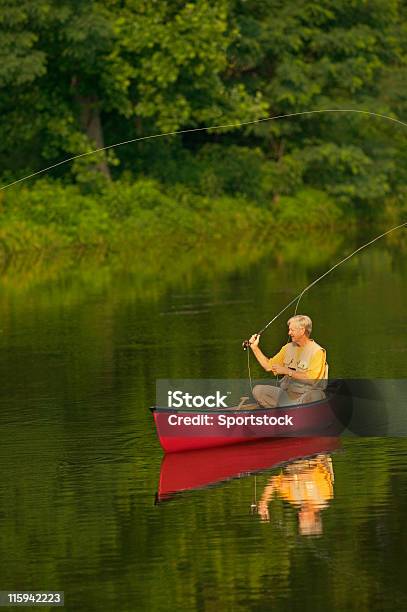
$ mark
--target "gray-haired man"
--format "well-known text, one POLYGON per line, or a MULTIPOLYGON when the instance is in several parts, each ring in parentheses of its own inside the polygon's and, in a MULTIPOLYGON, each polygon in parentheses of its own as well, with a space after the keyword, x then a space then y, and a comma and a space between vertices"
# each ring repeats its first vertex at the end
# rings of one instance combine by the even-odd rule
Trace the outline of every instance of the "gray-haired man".
POLYGON ((328 365, 326 361, 326 350, 311 339, 312 323, 310 317, 303 315, 296 315, 288 320, 288 333, 292 341, 283 346, 279 352, 271 359, 265 356, 259 346, 260 335, 256 334, 252 335, 249 341, 251 349, 261 366, 267 371, 271 371, 276 375, 284 375, 279 387, 268 385, 256 385, 253 390, 253 394, 256 400, 262 407, 271 408, 276 406, 311 402, 324 398, 324 391, 328 377, 328 365))

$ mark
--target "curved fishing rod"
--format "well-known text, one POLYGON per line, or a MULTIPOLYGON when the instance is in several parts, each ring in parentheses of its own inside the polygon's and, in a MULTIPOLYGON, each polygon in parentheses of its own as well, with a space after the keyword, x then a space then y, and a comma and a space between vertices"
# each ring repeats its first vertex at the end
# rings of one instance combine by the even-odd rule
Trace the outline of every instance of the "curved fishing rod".
MULTIPOLYGON (((331 267, 323 274, 307 286, 294 298, 274 317, 255 335, 260 336, 272 323, 292 305, 297 301, 295 309, 295 314, 297 314, 297 310, 300 302, 304 294, 332 271, 337 268, 359 252, 390 233, 403 227, 407 226, 407 222, 405 222, 388 230, 361 246, 331 267)), ((245 351, 250 345, 249 340, 245 340, 242 345, 245 351)))
POLYGON ((382 118, 407 127, 407 123, 393 117, 382 114, 360 109, 320 109, 318 110, 304 111, 256 119, 244 122, 240 122, 180 130, 166 132, 139 137, 102 147, 70 157, 49 166, 19 179, 13 181, 5 185, 0 187, 0 191, 4 190, 14 185, 44 173, 50 170, 80 158, 88 156, 132 143, 152 139, 195 132, 205 131, 238 127, 292 117, 322 113, 357 113, 382 118))

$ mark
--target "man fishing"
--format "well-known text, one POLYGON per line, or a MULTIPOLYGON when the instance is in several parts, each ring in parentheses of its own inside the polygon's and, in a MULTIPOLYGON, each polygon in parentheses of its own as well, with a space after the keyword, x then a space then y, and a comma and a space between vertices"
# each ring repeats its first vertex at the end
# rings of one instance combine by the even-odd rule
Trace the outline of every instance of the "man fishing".
POLYGON ((325 397, 323 390, 326 386, 328 377, 328 365, 326 361, 326 351, 311 338, 312 324, 310 317, 303 315, 297 315, 290 318, 287 323, 289 327, 288 331, 291 341, 282 347, 280 351, 272 358, 266 357, 259 347, 260 334, 253 334, 249 340, 249 344, 259 364, 267 371, 272 371, 276 376, 283 375, 279 387, 270 385, 256 385, 253 389, 253 395, 259 405, 265 408, 316 401, 325 397))

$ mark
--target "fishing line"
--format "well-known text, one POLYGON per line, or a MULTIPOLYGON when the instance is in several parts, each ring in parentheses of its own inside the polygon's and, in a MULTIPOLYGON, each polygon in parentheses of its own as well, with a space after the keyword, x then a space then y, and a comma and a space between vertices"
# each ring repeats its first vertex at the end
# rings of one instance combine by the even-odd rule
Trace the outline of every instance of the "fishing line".
MULTIPOLYGON (((220 129, 233 128, 267 122, 285 118, 324 113, 356 113, 386 119, 393 122, 407 127, 407 123, 393 117, 379 113, 360 109, 316 109, 318 110, 304 111, 273 116, 242 122, 224 124, 164 132, 135 138, 99 148, 70 157, 0 187, 1 191, 60 166, 80 158, 86 157, 100 152, 137 142, 169 136, 220 129)), ((298 306, 303 295, 320 280, 329 274, 333 270, 349 259, 364 248, 390 233, 402 227, 407 225, 406 222, 387 231, 359 248, 331 268, 320 277, 315 280, 288 304, 269 322, 257 333, 260 335, 284 312, 297 300, 295 311, 296 314, 298 306)), ((250 383, 252 389, 252 384, 250 372, 249 355, 248 356, 248 362, 250 383)), ((249 341, 245 340, 243 344, 245 349, 249 347, 249 341)))
POLYGON ((247 364, 249 377, 250 387, 252 395, 253 395, 253 387, 251 374, 250 361, 250 351, 247 351, 247 364))
POLYGON ((365 110, 353 109, 322 109, 318 110, 304 111, 275 116, 271 116, 243 122, 224 124, 179 130, 166 132, 134 138, 79 154, 65 159, 0 187, 0 191, 4 190, 14 185, 44 173, 50 170, 75 160, 81 158, 122 146, 124 145, 151 139, 196 132, 239 127, 291 117, 324 113, 357 113, 382 118, 407 127, 407 123, 395 118, 386 115, 365 110))
POLYGON ((385 236, 407 225, 407 221, 390 229, 371 240, 365 244, 359 247, 354 251, 338 262, 329 269, 326 272, 316 279, 306 287, 292 300, 270 321, 258 332, 258 335, 262 334, 275 320, 293 304, 297 301, 295 312, 296 315, 299 303, 305 293, 331 272, 345 262, 362 250, 385 236))
POLYGON ((323 278, 340 265, 348 260, 354 255, 383 237, 398 229, 402 227, 407 226, 407 221, 383 233, 357 249, 349 255, 339 262, 333 266, 326 272, 317 279, 307 286, 300 295, 297 303, 295 309, 295 316, 297 313, 298 306, 302 297, 305 293, 307 291, 323 278))
MULTIPOLYGON (((350 259, 365 248, 391 233, 403 227, 407 226, 407 221, 392 228, 381 234, 359 247, 340 261, 335 264, 324 273, 308 285, 260 330, 256 335, 259 336, 278 318, 292 305, 296 302, 295 313, 296 314, 300 302, 304 294, 335 269, 350 259)), ((245 350, 248 350, 248 371, 251 391, 253 392, 253 386, 250 368, 250 352, 248 349, 251 343, 247 340, 245 340, 242 345, 245 350)))
POLYGON ((257 498, 257 476, 255 473, 254 478, 254 494, 253 501, 250 507, 250 510, 251 514, 255 514, 256 513, 258 509, 257 498))

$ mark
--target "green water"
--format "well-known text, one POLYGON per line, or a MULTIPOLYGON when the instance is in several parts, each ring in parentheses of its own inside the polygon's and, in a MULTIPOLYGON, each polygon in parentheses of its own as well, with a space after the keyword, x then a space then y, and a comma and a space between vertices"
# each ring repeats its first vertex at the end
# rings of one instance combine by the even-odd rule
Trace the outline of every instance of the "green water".
MULTIPOLYGON (((289 467, 275 467, 262 474, 233 480, 208 489, 192 491, 155 507, 162 454, 147 407, 154 403, 156 378, 246 377, 246 357, 240 347, 241 340, 258 329, 318 275, 375 232, 366 231, 362 237, 341 235, 298 238, 272 249, 266 239, 259 245, 237 244, 184 253, 180 247, 151 260, 140 255, 125 260, 55 259, 7 263, 1 281, 1 440, 0 525, 1 590, 64 590, 67 610, 211 610, 217 607, 229 610, 400 610, 406 607, 405 570, 407 491, 407 439, 350 438, 332 456, 332 495, 319 514, 322 526, 319 535, 301 534, 298 506, 277 494, 268 503, 270 521, 249 512, 255 489, 259 499, 274 476, 289 475, 289 467)), ((314 318, 314 339, 327 348, 332 377, 406 378, 406 340, 407 257, 404 234, 375 245, 325 279, 304 297, 300 310, 314 318)), ((263 351, 271 355, 286 339, 285 314, 263 338, 263 351)), ((254 366, 255 377, 265 375, 254 366)))

